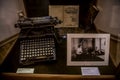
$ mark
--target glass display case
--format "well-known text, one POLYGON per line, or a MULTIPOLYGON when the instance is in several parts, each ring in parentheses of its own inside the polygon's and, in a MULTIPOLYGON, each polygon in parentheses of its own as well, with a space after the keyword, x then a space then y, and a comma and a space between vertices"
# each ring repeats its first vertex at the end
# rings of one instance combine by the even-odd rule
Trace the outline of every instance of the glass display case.
MULTIPOLYGON (((118 8, 119 10, 119 6, 116 7, 116 5, 120 5, 116 2, 119 0, 112 1, 104 0, 91 0, 87 1, 81 0, 44 0, 46 1, 40 0, 24 0, 19 4, 24 4, 24 6, 26 17, 34 17, 49 16, 49 6, 58 6, 56 5, 63 6, 75 6, 79 6, 79 16, 77 13, 78 19, 78 27, 74 26, 70 27, 66 27, 60 26, 56 28, 55 26, 55 29, 57 36, 58 41, 56 45, 56 60, 54 61, 39 62, 29 65, 27 65, 23 66, 19 65, 19 59, 20 47, 19 40, 16 41, 10 52, 7 56, 6 58, 0 66, 0 73, 1 71, 0 77, 6 80, 16 79, 20 80, 27 79, 32 80, 37 79, 48 80, 52 79, 53 80, 62 80, 60 79, 66 80, 70 79, 71 80, 92 80, 90 79, 97 80, 115 80, 120 78, 119 76, 120 71, 118 66, 120 62, 120 51, 119 53, 120 47, 120 33, 118 29, 120 29, 119 27, 119 23, 117 23, 113 20, 119 20, 119 19, 115 17, 120 15, 115 15, 119 13, 118 8), (67 63, 67 50, 69 50, 67 44, 67 35, 68 33, 77 34, 79 35, 84 34, 110 34, 109 56, 109 60, 108 65, 104 65, 100 66, 96 65, 92 66, 92 64, 89 66, 83 66, 85 65, 79 66, 68 66, 67 63), (82 73, 82 67, 94 67, 98 68, 100 75, 89 75, 83 76, 82 73), (16 73, 19 68, 23 68, 26 69, 31 68, 35 71, 31 74, 20 73, 16 73), (112 7, 112 13, 110 13, 111 9, 112 7)), ((77 42, 81 42, 81 39, 79 41, 74 39, 72 44, 77 42)), ((83 44, 85 47, 86 45, 87 44, 90 46, 90 43, 84 43, 83 41, 83 44)), ((73 17, 74 16, 70 15, 69 16, 72 22, 73 17)), ((73 9, 70 9, 66 12, 73 12, 73 9)), ((82 41, 88 40, 88 38, 86 39, 82 40, 82 41)), ((92 40, 90 38, 89 42, 92 40)), ((91 43, 91 44, 95 44, 96 43, 91 43)), ((104 42, 103 40, 103 44, 105 44, 104 42)), ((100 40, 95 40, 98 41, 100 40)))

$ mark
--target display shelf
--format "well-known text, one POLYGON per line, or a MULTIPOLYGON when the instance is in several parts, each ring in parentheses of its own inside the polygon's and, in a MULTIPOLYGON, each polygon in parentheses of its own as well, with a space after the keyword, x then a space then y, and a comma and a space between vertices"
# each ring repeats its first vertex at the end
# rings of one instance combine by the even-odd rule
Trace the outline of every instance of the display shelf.
POLYGON ((19 66, 19 46, 18 39, 16 42, 14 46, 9 54, 2 65, 1 64, 0 70, 2 74, 2 77, 7 79, 9 80, 8 76, 9 77, 17 77, 19 80, 21 76, 24 80, 24 78, 28 79, 27 78, 32 80, 34 78, 43 79, 47 79, 51 78, 52 80, 55 79, 65 79, 65 80, 69 79, 73 80, 84 79, 90 80, 92 79, 96 79, 101 80, 99 79, 108 80, 115 80, 116 67, 114 65, 110 57, 109 65, 107 66, 95 66, 93 67, 98 67, 99 70, 101 75, 99 76, 82 76, 81 71, 81 66, 69 66, 65 65, 68 63, 66 63, 67 53, 66 48, 67 48, 66 44, 67 40, 65 39, 61 39, 61 42, 58 44, 57 49, 57 60, 53 62, 52 61, 50 62, 40 62, 32 65, 24 66, 19 66), (18 68, 34 68, 34 74, 20 74, 16 73, 16 72, 18 68))
POLYGON ((107 75, 95 76, 88 76, 74 75, 70 75, 66 74, 68 75, 58 74, 22 74, 8 73, 2 73, 2 76, 4 77, 1 77, 5 79, 3 80, 12 80, 10 79, 17 80, 115 80, 115 76, 111 75, 107 75))

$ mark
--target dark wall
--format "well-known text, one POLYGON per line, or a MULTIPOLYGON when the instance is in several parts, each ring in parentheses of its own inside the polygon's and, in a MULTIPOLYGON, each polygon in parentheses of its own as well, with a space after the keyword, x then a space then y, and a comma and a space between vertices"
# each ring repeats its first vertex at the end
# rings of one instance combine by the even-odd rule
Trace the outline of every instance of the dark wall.
POLYGON ((47 0, 23 0, 25 5, 26 13, 28 17, 35 17, 48 16, 49 13, 48 12, 49 7, 48 9, 49 1, 47 0))
POLYGON ((53 5, 79 5, 79 0, 49 0, 50 4, 53 5))
POLYGON ((96 1, 97 0, 24 0, 25 7, 26 11, 28 17, 32 17, 45 16, 49 15, 49 9, 48 11, 49 7, 48 9, 49 5, 80 5, 80 8, 81 12, 80 10, 81 15, 85 16, 89 7, 89 4, 96 1))

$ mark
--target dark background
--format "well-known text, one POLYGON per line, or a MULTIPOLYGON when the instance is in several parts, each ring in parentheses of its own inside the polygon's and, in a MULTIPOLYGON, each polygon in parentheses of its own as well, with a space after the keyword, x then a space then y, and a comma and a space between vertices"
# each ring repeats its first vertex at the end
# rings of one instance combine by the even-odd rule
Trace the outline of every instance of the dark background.
POLYGON ((90 21, 89 22, 90 18, 89 20, 90 17, 88 16, 90 16, 88 11, 89 11, 90 6, 94 4, 95 6, 97 2, 97 0, 23 0, 24 2, 26 13, 28 17, 35 17, 48 16, 49 14, 49 5, 79 5, 80 6, 79 10, 80 8, 79 12, 80 10, 79 15, 79 23, 83 25, 83 26, 87 26, 88 25, 90 21))

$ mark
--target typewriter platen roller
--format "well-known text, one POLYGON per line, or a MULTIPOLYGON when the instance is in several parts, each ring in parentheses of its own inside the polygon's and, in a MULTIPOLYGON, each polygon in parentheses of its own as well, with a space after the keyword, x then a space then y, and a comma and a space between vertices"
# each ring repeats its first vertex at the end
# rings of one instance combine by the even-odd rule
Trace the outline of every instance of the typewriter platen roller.
POLYGON ((39 17, 25 18, 23 17, 19 19, 15 25, 15 27, 24 28, 29 28, 41 26, 41 27, 44 26, 53 26, 59 24, 61 24, 63 22, 56 17, 46 16, 44 17, 39 17))

